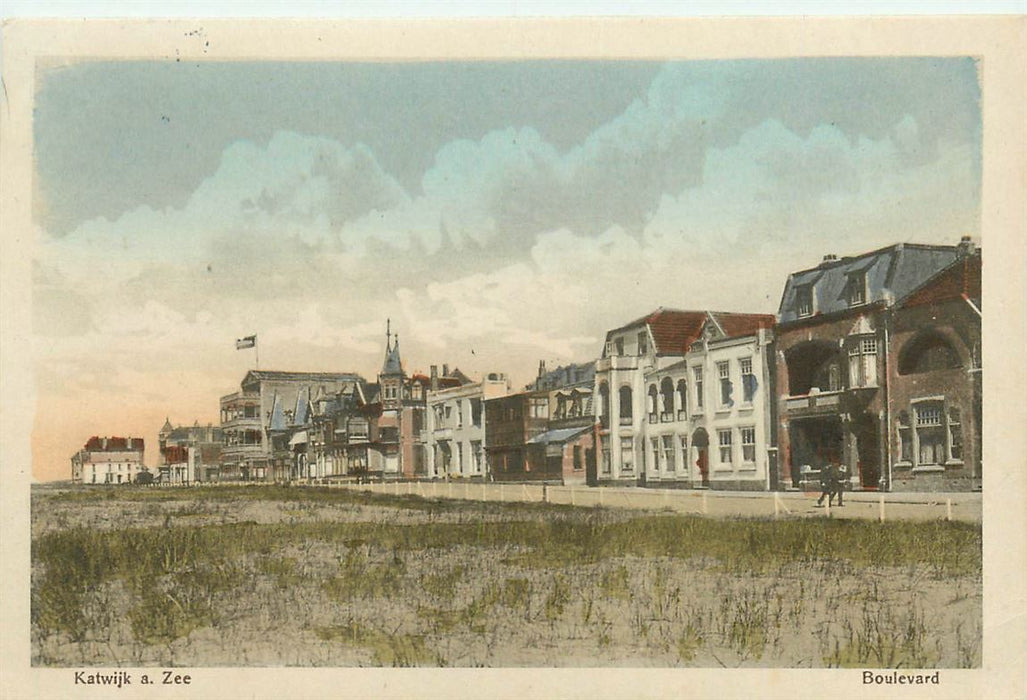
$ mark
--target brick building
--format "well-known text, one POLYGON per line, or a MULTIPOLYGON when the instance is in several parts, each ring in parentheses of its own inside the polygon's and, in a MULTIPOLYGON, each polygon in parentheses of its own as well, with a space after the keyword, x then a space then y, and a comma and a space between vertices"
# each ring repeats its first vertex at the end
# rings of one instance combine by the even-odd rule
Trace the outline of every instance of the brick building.
POLYGON ((175 471, 181 471, 184 463, 186 473, 180 481, 215 482, 220 479, 221 454, 223 443, 222 428, 209 424, 202 427, 197 421, 191 426, 173 426, 167 418, 158 435, 158 481, 166 473, 169 479, 175 471), (175 470, 165 469, 173 464, 178 465, 175 470))
POLYGON ((968 254, 957 259, 895 305, 892 315, 890 341, 893 361, 888 363, 888 377, 891 483, 892 490, 963 490, 980 488, 982 483, 981 434, 982 403, 981 324, 981 252, 969 249, 968 254))
MULTIPOLYGON (((825 463, 836 463, 848 470, 853 487, 867 489, 892 488, 891 414, 898 384, 914 384, 913 380, 897 380, 899 356, 895 335, 895 319, 902 318, 902 328, 925 319, 916 293, 959 260, 975 251, 967 238, 958 246, 898 244, 852 257, 826 256, 819 266, 791 274, 782 295, 776 332, 777 422, 781 487, 801 487, 813 480, 825 463)), ((940 320, 936 337, 943 337, 952 329, 947 319, 940 320)), ((913 427, 895 425, 895 438, 913 427)), ((893 420, 900 420, 903 409, 912 421, 908 403, 893 420)), ((933 380, 944 384, 953 376, 933 380)), ((932 412, 929 420, 942 420, 932 412)), ((914 381, 923 387, 925 378, 914 381)))

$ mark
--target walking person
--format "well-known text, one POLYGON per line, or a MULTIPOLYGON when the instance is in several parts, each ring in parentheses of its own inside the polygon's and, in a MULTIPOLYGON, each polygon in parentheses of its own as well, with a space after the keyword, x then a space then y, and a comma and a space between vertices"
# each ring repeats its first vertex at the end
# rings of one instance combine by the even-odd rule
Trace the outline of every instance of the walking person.
POLYGON ((839 507, 843 506, 843 494, 848 482, 848 468, 844 465, 839 465, 835 471, 835 491, 837 495, 839 507))
POLYGON ((818 507, 823 505, 824 498, 827 497, 829 507, 833 499, 833 489, 835 488, 836 476, 834 469, 834 465, 830 462, 821 467, 820 475, 821 487, 821 494, 816 503, 818 507))

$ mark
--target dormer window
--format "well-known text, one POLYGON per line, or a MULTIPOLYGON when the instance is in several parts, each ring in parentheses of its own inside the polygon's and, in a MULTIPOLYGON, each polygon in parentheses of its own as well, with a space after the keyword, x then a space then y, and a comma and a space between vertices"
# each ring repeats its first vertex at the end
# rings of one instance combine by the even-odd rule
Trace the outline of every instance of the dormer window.
POLYGON ((811 285, 800 286, 796 290, 796 312, 799 317, 807 317, 813 315, 813 291, 811 285))
POLYGON ((647 337, 647 333, 644 331, 639 333, 637 339, 638 355, 641 356, 646 355, 648 351, 647 337))
POLYGON ((615 341, 615 354, 618 356, 624 356, 624 338, 617 338, 615 341))
POLYGON ((846 289, 846 295, 849 307, 862 305, 866 303, 866 276, 865 272, 850 274, 846 289))

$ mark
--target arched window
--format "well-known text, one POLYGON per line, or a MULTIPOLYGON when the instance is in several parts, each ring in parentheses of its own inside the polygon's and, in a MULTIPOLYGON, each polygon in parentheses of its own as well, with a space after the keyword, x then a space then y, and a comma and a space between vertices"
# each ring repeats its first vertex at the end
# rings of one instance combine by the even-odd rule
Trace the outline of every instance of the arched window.
POLYGON ((909 342, 903 350, 899 360, 898 370, 900 375, 915 374, 948 369, 955 369, 962 366, 958 354, 947 339, 937 331, 929 330, 924 332, 909 342))
POLYGON ((656 386, 654 384, 649 386, 647 400, 647 407, 651 422, 655 422, 658 409, 658 394, 656 386))
POLYGON ((632 395, 632 391, 630 386, 625 385, 620 387, 619 392, 619 400, 620 422, 623 424, 630 424, 633 416, 632 395))
POLYGON ((678 420, 684 420, 687 416, 687 385, 686 380, 682 379, 677 382, 678 420))
POLYGON ((610 402, 609 387, 606 382, 602 382, 599 386, 599 404, 597 408, 602 428, 608 428, 610 419, 610 402))
POLYGON ((662 400, 661 413, 664 418, 668 420, 673 416, 675 404, 674 389, 673 381, 669 377, 665 377, 661 383, 660 393, 662 400))

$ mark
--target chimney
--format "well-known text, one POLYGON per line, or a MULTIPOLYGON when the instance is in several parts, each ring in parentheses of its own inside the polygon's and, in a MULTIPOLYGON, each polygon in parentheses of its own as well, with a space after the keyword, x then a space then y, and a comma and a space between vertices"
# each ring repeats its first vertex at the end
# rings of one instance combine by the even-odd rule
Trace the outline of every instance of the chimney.
POLYGON ((976 250, 976 246, 970 236, 962 236, 961 240, 957 247, 960 256, 971 256, 976 250))
POLYGON ((837 261, 837 255, 833 254, 825 254, 820 265, 822 267, 826 266, 831 263, 837 261))
POLYGON ((439 387, 438 369, 437 365, 430 365, 430 391, 437 391, 439 387))
POLYGON ((449 376, 449 371, 448 364, 443 363, 442 368, 442 376, 449 376))

